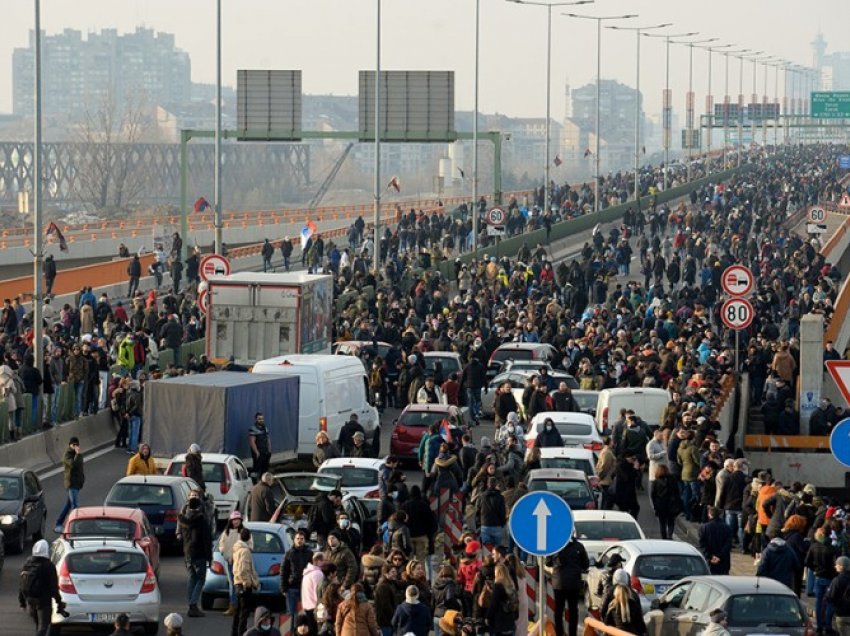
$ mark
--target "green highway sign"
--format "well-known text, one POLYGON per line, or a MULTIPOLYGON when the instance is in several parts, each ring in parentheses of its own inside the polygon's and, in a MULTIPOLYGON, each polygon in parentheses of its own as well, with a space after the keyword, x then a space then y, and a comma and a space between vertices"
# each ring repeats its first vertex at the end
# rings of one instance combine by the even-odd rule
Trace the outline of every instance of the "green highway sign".
POLYGON ((850 119, 850 91, 820 91, 811 93, 811 117, 815 118, 830 119, 850 119))

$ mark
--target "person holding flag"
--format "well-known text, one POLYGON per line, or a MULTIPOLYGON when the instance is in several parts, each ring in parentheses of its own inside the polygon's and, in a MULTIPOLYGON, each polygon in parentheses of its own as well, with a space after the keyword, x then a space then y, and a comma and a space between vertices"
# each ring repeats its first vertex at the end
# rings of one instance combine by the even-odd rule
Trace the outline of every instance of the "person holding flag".
POLYGON ((307 254, 312 246, 312 236, 317 232, 317 227, 313 221, 307 218, 305 225, 300 232, 301 249, 302 247, 301 262, 302 266, 305 266, 307 254))
POLYGON ((55 235, 58 241, 59 245, 61 251, 66 252, 68 251, 68 247, 64 236, 59 228, 55 222, 50 222, 48 226, 45 231, 45 236, 51 236, 55 235))
POLYGON ((386 188, 386 190, 394 189, 398 193, 400 193, 400 182, 398 176, 393 176, 386 188))

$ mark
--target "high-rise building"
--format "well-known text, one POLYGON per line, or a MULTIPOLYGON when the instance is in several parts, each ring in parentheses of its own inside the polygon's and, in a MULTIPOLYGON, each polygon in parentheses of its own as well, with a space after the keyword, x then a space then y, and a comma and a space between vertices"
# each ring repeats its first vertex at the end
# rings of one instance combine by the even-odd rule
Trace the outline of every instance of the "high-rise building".
MULTIPOLYGON (((80 31, 68 29, 54 35, 42 35, 42 109, 45 114, 62 115, 73 119, 111 100, 119 107, 128 99, 143 100, 151 108, 157 105, 169 107, 188 103, 191 98, 190 55, 176 47, 174 34, 157 33, 150 29, 138 28, 134 33, 119 34, 116 29, 107 29, 84 36, 80 31)), ((29 47, 15 49, 13 53, 13 113, 25 115, 32 111, 34 85, 33 74, 34 33, 30 32, 29 47)))
POLYGON ((820 32, 816 39, 812 42, 814 66, 819 70, 820 74, 819 82, 815 89, 819 89, 836 91, 843 90, 850 90, 850 52, 838 52, 826 53, 827 44, 820 32))
MULTIPOLYGON (((600 163, 603 170, 615 170, 634 165, 635 115, 636 99, 641 110, 639 122, 642 138, 645 116, 642 105, 642 95, 635 89, 613 80, 602 80, 599 87, 600 101, 600 163)), ((595 149, 596 111, 596 82, 569 91, 571 117, 564 124, 564 133, 561 141, 562 159, 586 160, 595 149)))

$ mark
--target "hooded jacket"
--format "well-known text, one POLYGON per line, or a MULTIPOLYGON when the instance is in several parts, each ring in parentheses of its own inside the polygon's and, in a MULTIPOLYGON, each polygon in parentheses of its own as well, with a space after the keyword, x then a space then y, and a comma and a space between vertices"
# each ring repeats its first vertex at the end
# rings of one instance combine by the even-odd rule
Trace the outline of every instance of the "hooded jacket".
POLYGON ((38 542, 33 546, 32 555, 24 564, 22 571, 31 570, 38 581, 37 586, 40 592, 38 596, 27 598, 22 589, 19 589, 18 599, 21 607, 25 607, 28 601, 41 607, 50 605, 54 599, 58 603, 62 601, 58 586, 58 577, 56 569, 48 557, 50 548, 44 540, 38 542))
POLYGON ((454 493, 458 491, 463 480, 463 475, 457 460, 456 456, 448 454, 440 454, 434 462, 434 468, 435 478, 432 488, 432 494, 437 495, 442 489, 447 489, 454 493))
POLYGON ((301 593, 301 599, 302 607, 305 611, 309 610, 313 610, 317 607, 319 600, 318 590, 324 578, 323 569, 311 563, 306 566, 302 576, 301 593))
POLYGON ((774 579, 792 589, 794 588, 795 572, 801 567, 796 552, 781 538, 777 537, 771 540, 763 552, 756 572, 757 576, 763 576, 774 579))
POLYGON ((380 632, 377 624, 375 610, 371 604, 361 592, 356 599, 350 599, 343 602, 338 608, 335 623, 337 636, 379 636, 380 632))
POLYGON ((399 583, 385 578, 381 577, 375 587, 374 594, 374 604, 376 615, 376 620, 379 626, 384 627, 391 627, 396 608, 404 601, 404 592, 399 583))
POLYGON ((153 475, 157 473, 156 465, 153 457, 150 454, 147 459, 144 459, 141 454, 141 450, 148 446, 145 444, 141 444, 139 452, 132 456, 128 462, 127 475, 153 475))
POLYGON ((507 513, 503 495, 497 489, 489 489, 483 492, 479 502, 479 510, 480 526, 496 527, 503 528, 507 521, 507 513))
POLYGON ((274 621, 270 630, 263 630, 259 627, 262 620, 273 616, 270 610, 262 606, 256 608, 254 615, 254 623, 252 628, 245 632, 244 636, 281 636, 280 630, 274 626, 274 621))
POLYGON ((206 485, 203 477, 202 458, 201 453, 196 453, 188 452, 186 454, 183 469, 183 475, 194 480, 202 490, 206 491, 206 485))
POLYGON ((253 561, 253 556, 249 544, 240 539, 234 543, 232 551, 233 557, 233 577, 234 585, 240 585, 257 591, 260 587, 260 581, 255 569, 253 561))
POLYGON ((427 636, 433 625, 431 613, 427 606, 423 602, 416 601, 412 603, 406 601, 397 607, 392 619, 392 625, 395 634, 406 634, 411 633, 417 636, 427 636))
POLYGON ((284 556, 280 579, 280 587, 282 592, 291 589, 300 589, 305 569, 312 561, 313 551, 305 545, 301 547, 292 547, 284 556))
POLYGON ((193 508, 186 504, 181 511, 178 517, 183 544, 184 556, 189 559, 211 561, 212 557, 212 548, 211 529, 205 516, 204 503, 201 499, 197 508, 193 508))

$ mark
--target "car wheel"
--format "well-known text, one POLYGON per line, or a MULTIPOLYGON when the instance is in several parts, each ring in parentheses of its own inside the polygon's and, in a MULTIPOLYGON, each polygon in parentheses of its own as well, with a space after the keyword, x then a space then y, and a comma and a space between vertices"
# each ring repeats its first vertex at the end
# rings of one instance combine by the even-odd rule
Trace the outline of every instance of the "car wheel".
POLYGON ((149 623, 145 623, 143 628, 145 634, 149 634, 154 635, 158 633, 159 628, 159 624, 156 622, 149 623))
POLYGON ((207 611, 212 610, 216 597, 210 594, 206 593, 201 593, 201 608, 207 611))
POLYGON ((40 522, 39 526, 32 536, 33 543, 40 540, 44 538, 45 534, 46 518, 46 513, 44 514, 40 522))

